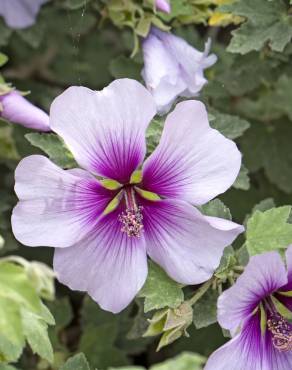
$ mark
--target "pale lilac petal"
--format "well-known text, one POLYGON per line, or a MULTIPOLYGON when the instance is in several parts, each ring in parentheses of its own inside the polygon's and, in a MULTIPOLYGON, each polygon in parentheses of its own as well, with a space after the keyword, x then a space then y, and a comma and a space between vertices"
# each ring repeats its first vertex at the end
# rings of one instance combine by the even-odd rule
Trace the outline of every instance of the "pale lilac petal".
POLYGON ((0 117, 1 117, 11 122, 33 129, 40 131, 50 131, 49 120, 49 116, 42 110, 32 104, 17 91, 13 91, 9 93, 4 95, 0 95, 0 117))
POLYGON ((171 11, 171 7, 169 1, 170 0, 156 0, 155 3, 157 9, 161 11, 166 13, 170 13, 171 11))
POLYGON ((168 112, 177 96, 183 93, 186 88, 186 85, 180 77, 180 70, 178 62, 170 54, 161 40, 151 33, 143 42, 143 46, 144 68, 142 72, 142 75, 148 89, 152 94, 156 103, 157 109, 160 114, 168 112))
POLYGON ((121 225, 118 220, 118 216, 121 211, 120 207, 99 221, 96 231, 90 238, 86 239, 72 247, 55 251, 54 262, 54 269, 57 274, 58 280, 69 287, 74 290, 87 291, 90 296, 104 309, 114 313, 118 313, 128 305, 142 287, 147 277, 147 259, 145 247, 145 241, 143 237, 137 238, 133 237, 131 238, 121 231, 121 225))
POLYGON ((217 58, 214 54, 208 55, 211 44, 210 40, 207 41, 204 52, 200 52, 190 45, 183 39, 170 33, 161 31, 154 26, 143 44, 144 68, 142 75, 145 81, 147 87, 151 92, 156 102, 159 114, 163 114, 167 112, 176 98, 180 96, 187 97, 196 97, 207 81, 204 75, 204 69, 208 68, 216 62, 217 58))
POLYGON ((181 70, 181 77, 187 85, 186 91, 192 96, 196 96, 207 82, 203 75, 203 70, 212 66, 217 61, 217 57, 213 54, 208 56, 210 50, 211 42, 210 38, 206 43, 204 52, 200 52, 190 45, 183 39, 169 33, 156 29, 153 30, 156 36, 160 38, 175 60, 179 63, 181 70))
POLYGON ((100 92, 90 90, 84 87, 71 87, 53 101, 51 108, 50 117, 50 124, 53 130, 63 138, 76 159, 82 167, 96 174, 122 182, 127 182, 133 172, 140 164, 144 157, 146 148, 145 141, 145 131, 155 113, 155 105, 151 95, 139 82, 128 79, 122 79, 115 81, 100 92))
POLYGON ((260 322, 258 315, 254 315, 248 320, 240 334, 235 337, 213 353, 208 360, 204 370, 273 370, 269 368, 263 367, 263 350, 261 337, 260 322))
POLYGON ((14 209, 12 217, 12 226, 15 237, 22 243, 29 246, 40 246, 67 247, 74 244, 86 236, 96 226, 98 219, 112 198, 114 193, 105 189, 93 178, 87 178, 77 173, 73 174, 60 168, 53 164, 50 160, 43 156, 33 155, 22 160, 16 169, 15 176, 16 181, 15 190, 20 201, 14 209))
POLYGON ((179 282, 185 284, 199 284, 209 279, 219 264, 225 247, 231 243, 243 230, 241 226, 229 221, 225 220, 218 227, 218 221, 211 217, 206 218, 195 208, 185 202, 176 200, 164 200, 152 202, 140 199, 138 203, 143 205, 144 226, 147 251, 150 257, 164 269, 170 277, 179 282))
POLYGON ((5 21, 8 26, 15 29, 19 29, 26 28, 33 25, 35 23, 37 15, 42 5, 49 0, 1 0, 0 9, 0 16, 3 16, 5 21))
POLYGON ((148 190, 157 193, 162 196, 181 199, 197 205, 203 204, 227 190, 234 182, 239 172, 241 164, 241 155, 234 142, 226 138, 216 130, 210 128, 206 110, 203 104, 198 101, 185 101, 177 105, 175 109, 167 118, 159 145, 145 163, 143 169, 143 186, 148 190))
POLYGON ((259 304, 262 299, 268 296, 287 283, 287 273, 283 262, 280 256, 277 252, 270 252, 259 255, 252 256, 242 275, 237 280, 236 284, 222 293, 218 300, 218 321, 222 327, 229 330, 233 333, 235 333, 242 323, 254 310, 259 304))

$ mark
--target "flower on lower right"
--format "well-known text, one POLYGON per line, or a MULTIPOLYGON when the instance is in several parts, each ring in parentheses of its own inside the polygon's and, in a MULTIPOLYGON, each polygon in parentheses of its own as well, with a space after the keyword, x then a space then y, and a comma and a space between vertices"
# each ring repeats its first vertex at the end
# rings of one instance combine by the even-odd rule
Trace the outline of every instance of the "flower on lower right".
POLYGON ((233 338, 212 354, 205 367, 206 370, 292 370, 292 326, 291 322, 292 316, 292 245, 286 251, 286 261, 276 252, 270 252, 254 256, 250 260, 244 271, 235 284, 221 295, 218 300, 218 322, 224 328, 230 331, 233 338))

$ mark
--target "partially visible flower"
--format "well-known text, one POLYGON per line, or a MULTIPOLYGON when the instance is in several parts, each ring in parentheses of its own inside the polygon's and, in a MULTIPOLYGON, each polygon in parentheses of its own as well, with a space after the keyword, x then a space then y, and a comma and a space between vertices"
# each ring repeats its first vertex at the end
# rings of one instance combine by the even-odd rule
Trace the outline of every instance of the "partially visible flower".
POLYGON ((175 280, 183 284, 198 284, 209 279, 219 264, 223 251, 243 230, 242 226, 227 220, 202 215, 193 205, 201 205, 229 188, 237 177, 241 163, 241 155, 234 143, 209 126, 207 113, 203 103, 196 101, 188 101, 178 104, 175 109, 167 118, 159 145, 143 165, 142 170, 137 172, 146 154, 145 131, 156 112, 154 98, 141 84, 133 80, 124 79, 115 81, 99 93, 83 87, 72 87, 56 98, 51 107, 50 127, 62 137, 77 161, 85 170, 77 169, 65 171, 43 156, 35 155, 24 158, 17 167, 15 175, 16 181, 15 190, 20 200, 13 212, 12 225, 16 238, 26 246, 55 246, 54 266, 58 279, 72 289, 86 291, 106 310, 118 312, 127 306, 144 284, 147 274, 147 254, 175 280), (96 175, 105 179, 98 181, 96 175))
POLYGON ((155 4, 157 9, 161 11, 166 13, 170 13, 171 11, 171 7, 169 1, 170 0, 155 0, 155 4))
POLYGON ((200 52, 190 45, 183 39, 170 33, 161 31, 153 27, 150 33, 143 43, 144 67, 142 74, 148 89, 152 94, 155 100, 159 114, 167 113, 177 97, 189 97, 196 96, 207 82, 203 73, 205 69, 211 66, 216 62, 217 58, 214 54, 208 55, 210 50, 211 42, 210 38, 206 43, 204 52, 200 52))
POLYGON ((19 29, 26 28, 32 26, 35 22, 38 13, 42 5, 49 0, 0 0, 0 16, 2 16, 8 26, 14 29, 19 29))
POLYGON ((233 339, 213 353, 206 364, 205 370, 292 370, 292 326, 290 322, 292 318, 292 246, 286 251, 287 269, 278 252, 270 252, 251 257, 250 261, 245 270, 234 285, 220 296, 218 302, 218 320, 221 326, 231 332, 233 339))
POLYGON ((12 91, 2 94, 2 96, 0 91, 0 117, 1 117, 11 122, 33 129, 40 131, 50 131, 49 120, 49 116, 42 110, 31 103, 18 92, 13 90, 12 91))

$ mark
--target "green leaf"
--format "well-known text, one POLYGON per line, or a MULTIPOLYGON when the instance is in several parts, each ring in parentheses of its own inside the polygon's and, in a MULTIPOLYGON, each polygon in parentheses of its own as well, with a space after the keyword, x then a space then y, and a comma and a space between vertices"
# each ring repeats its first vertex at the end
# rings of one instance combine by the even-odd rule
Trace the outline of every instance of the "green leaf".
POLYGON ((145 368, 144 367, 136 366, 126 366, 126 367, 110 368, 108 369, 111 370, 145 370, 145 368))
POLYGON ((274 1, 258 0, 240 0, 219 8, 219 11, 224 12, 230 12, 236 15, 244 17, 248 20, 232 33, 233 37, 228 47, 228 51, 235 53, 245 54, 253 50, 260 50, 267 43, 272 50, 282 52, 291 39, 292 35, 292 26, 290 17, 288 13, 288 8, 283 0, 274 1))
POLYGON ((275 203, 273 199, 274 198, 267 198, 261 201, 253 207, 252 212, 253 215, 256 211, 264 212, 275 207, 275 203))
POLYGON ((68 9, 73 10, 79 9, 86 6, 88 0, 65 0, 64 6, 68 9))
POLYGON ((288 120, 284 121, 268 124, 254 122, 252 126, 242 138, 240 138, 240 146, 243 152, 245 163, 250 172, 255 172, 263 168, 269 180, 281 190, 288 193, 292 193, 292 153, 291 149, 292 125, 288 120))
POLYGON ((128 364, 126 353, 118 348, 117 349, 116 342, 119 330, 119 318, 118 316, 100 309, 97 304, 88 297, 86 296, 82 310, 82 334, 79 346, 79 351, 84 353, 91 367, 101 369, 106 369, 110 366, 122 366, 128 364))
POLYGON ((35 49, 39 47, 42 41, 45 34, 45 24, 43 23, 38 22, 38 23, 33 25, 33 26, 26 29, 17 30, 16 32, 21 39, 30 46, 35 49))
POLYGON ((8 57, 4 54, 0 52, 0 67, 1 67, 8 61, 8 57))
POLYGON ((138 80, 142 79, 141 78, 141 73, 142 65, 131 58, 128 58, 123 55, 111 60, 109 66, 109 70, 111 74, 114 78, 130 78, 138 80))
POLYGON ((175 282, 157 265, 150 261, 149 264, 149 271, 147 279, 145 284, 139 294, 139 296, 145 298, 144 307, 144 311, 147 312, 151 310, 158 309, 166 307, 175 308, 179 306, 183 302, 184 298, 183 290, 181 285, 175 282))
MULTIPOLYGON (((5 127, 0 127, 0 161, 3 160, 17 160, 19 159, 19 155, 16 148, 15 143, 12 136, 13 129, 10 125, 5 127)), ((0 104, 0 114, 1 112, 1 102, 0 104)))
POLYGON ((217 302, 219 295, 217 290, 209 289, 202 297, 193 307, 193 322, 197 329, 203 328, 208 326, 216 322, 217 322, 217 302))
POLYGON ((239 173, 233 185, 234 188, 241 190, 249 190, 250 186, 250 179, 248 175, 248 169, 243 165, 242 165, 239 173))
POLYGON ((229 208, 219 199, 215 199, 211 201, 202 206, 201 207, 201 211, 202 211, 204 215, 209 216, 223 218, 229 220, 233 219, 232 218, 229 208))
POLYGON ((53 323, 53 318, 43 304, 30 281, 25 269, 21 266, 8 262, 2 262, 0 265, 0 357, 6 361, 16 361, 21 354, 25 343, 25 339, 27 339, 33 350, 45 358, 52 360, 52 349, 49 342, 44 343, 47 336, 47 323, 53 323), (45 349, 50 348, 51 352, 45 349))
POLYGON ((153 120, 152 121, 148 127, 147 132, 146 130, 147 148, 147 153, 150 154, 152 153, 157 146, 159 142, 161 135, 163 127, 163 123, 161 119, 157 119, 157 118, 153 120))
POLYGON ((247 121, 237 116, 235 116, 228 114, 221 113, 217 111, 211 110, 212 115, 214 115, 215 119, 210 122, 210 124, 213 128, 218 130, 219 131, 226 137, 233 140, 239 137, 250 127, 250 123, 247 121))
POLYGON ((62 370, 90 370, 90 368, 85 356, 83 353, 80 353, 67 360, 67 362, 59 369, 62 370))
POLYGON ((63 297, 65 298, 55 300, 55 301, 49 303, 48 305, 51 311, 54 318, 55 318, 56 326, 49 328, 49 334, 54 350, 58 350, 66 353, 67 349, 64 345, 61 334, 65 328, 69 325, 72 320, 73 316, 72 309, 68 297, 63 297))
POLYGON ((0 297, 0 360, 2 359, 9 362, 16 361, 20 356, 24 347, 25 341, 22 329, 22 325, 19 311, 19 307, 17 303, 10 299, 4 297, 0 297))
POLYGON ((292 243, 292 225, 287 223, 291 210, 291 206, 282 206, 284 207, 273 208, 264 212, 256 211, 248 221, 247 223, 246 238, 246 245, 250 256, 268 251, 287 248, 288 245, 292 243))
POLYGON ((6 25, 3 19, 1 17, 0 20, 0 46, 2 46, 7 45, 7 44, 12 33, 12 30, 8 27, 6 25))
POLYGON ((0 370, 19 370, 13 366, 5 364, 0 364, 0 370))
POLYGON ((220 261, 219 267, 216 269, 215 274, 216 277, 222 280, 227 280, 229 272, 232 271, 236 263, 236 259, 234 250, 232 246, 226 246, 224 250, 223 255, 220 261))
POLYGON ((52 345, 51 345, 48 334, 48 328, 46 322, 39 316, 25 309, 21 309, 22 322, 24 334, 33 351, 33 352, 37 354, 51 363, 52 363, 54 358, 52 345))
POLYGON ((137 34, 138 35, 142 37, 146 37, 148 34, 150 30, 152 21, 153 15, 149 14, 146 13, 140 20, 137 25, 135 31, 137 34))
POLYGON ((0 263, 0 298, 9 299, 13 300, 14 302, 27 309, 37 313, 42 310, 42 305, 41 301, 32 286, 23 268, 19 266, 12 263, 4 262, 6 263, 0 263))
POLYGON ((164 362, 150 367, 150 370, 191 370, 189 369, 196 370, 201 370, 205 361, 204 357, 203 357, 199 355, 198 354, 185 352, 172 359, 167 360, 164 362))
POLYGON ((65 145, 61 138, 54 134, 29 133, 25 135, 25 138, 34 146, 44 151, 54 163, 64 168, 69 168, 78 167, 71 153, 65 145))

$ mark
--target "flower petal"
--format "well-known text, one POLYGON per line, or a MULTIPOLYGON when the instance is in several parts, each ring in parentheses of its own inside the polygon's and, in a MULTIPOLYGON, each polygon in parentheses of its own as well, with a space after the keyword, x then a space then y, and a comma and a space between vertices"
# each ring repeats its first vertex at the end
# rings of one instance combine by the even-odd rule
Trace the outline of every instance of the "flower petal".
POLYGON ((253 315, 246 323, 241 333, 228 342, 213 353, 208 360, 204 370, 270 370, 270 368, 263 367, 263 356, 261 336, 260 323, 258 315, 253 315))
POLYGON ((285 267, 280 255, 276 252, 270 252, 259 255, 252 256, 243 273, 238 279, 235 285, 223 292, 218 301, 218 321, 222 327, 231 331, 231 333, 235 333, 242 323, 253 311, 258 305, 262 299, 274 292, 287 283, 287 275, 285 267))
POLYGON ((292 289, 292 245, 290 245, 287 250, 286 253, 286 259, 288 275, 288 282, 289 286, 291 283, 291 291, 292 289))
POLYGON ((180 69, 178 64, 166 48, 162 41, 151 32, 143 42, 143 48, 144 68, 142 72, 142 75, 148 89, 152 94, 156 103, 157 109, 160 114, 163 114, 169 111, 174 100, 186 89, 186 85, 180 77, 180 69))
POLYGON ((176 98, 180 96, 189 97, 193 97, 197 95, 202 88, 207 82, 204 76, 204 70, 212 65, 216 62, 217 58, 214 54, 208 56, 211 43, 210 39, 206 44, 204 52, 200 52, 190 45, 183 39, 170 33, 162 31, 153 26, 150 33, 147 37, 143 44, 144 68, 142 75, 145 81, 147 87, 151 92, 156 102, 159 114, 163 114, 167 112, 176 98))
POLYGON ((29 246, 40 246, 67 247, 72 245, 87 235, 87 233, 95 227, 98 218, 112 198, 114 193, 104 188, 93 178, 86 178, 84 175, 80 176, 80 172, 71 172, 63 170, 55 165, 44 156, 36 155, 32 155, 22 160, 18 166, 15 174, 16 182, 15 189, 20 201, 14 209, 12 217, 12 226, 15 237, 22 243, 29 246))
POLYGON ((57 273, 59 281, 75 290, 87 291, 90 296, 104 309, 114 313, 118 313, 128 305, 142 287, 147 277, 147 259, 144 238, 128 237, 125 233, 121 232, 121 225, 118 220, 118 216, 122 209, 117 209, 100 220, 96 231, 90 238, 86 239, 72 247, 55 251, 54 262, 54 269, 57 273))
POLYGON ((96 174, 122 182, 128 182, 133 171, 139 166, 144 157, 146 148, 145 143, 145 132, 148 125, 155 113, 155 105, 151 95, 139 82, 129 79, 123 79, 115 81, 100 92, 93 91, 84 87, 71 87, 53 101, 51 108, 50 117, 50 124, 53 130, 63 137, 76 159, 82 167, 96 174))
POLYGON ((243 229, 241 226, 226 220, 222 221, 223 227, 218 228, 216 224, 218 221, 211 217, 206 218, 196 209, 187 203, 176 200, 147 201, 140 198, 139 203, 143 206, 144 225, 146 245, 149 256, 165 270, 172 279, 184 284, 199 284, 209 279, 219 264, 224 248, 232 242, 243 229))
POLYGON ((31 26, 35 23, 35 19, 39 11, 41 6, 49 0, 1 0, 0 15, 3 16, 7 25, 12 28, 17 29, 25 28, 31 26))
POLYGON ((40 131, 50 131, 49 120, 49 116, 42 110, 32 104, 17 91, 13 91, 0 97, 0 116, 9 121, 18 124, 22 125, 22 126, 40 131))
POLYGON ((240 169, 241 161, 241 155, 234 142, 226 138, 216 130, 210 128, 206 110, 203 104, 198 101, 186 101, 178 104, 173 112, 168 115, 159 145, 149 158, 145 162, 143 170, 143 187, 162 196, 185 200, 197 205, 203 204, 229 188, 235 180, 240 169))
POLYGON ((180 74, 187 87, 186 89, 190 96, 194 96, 198 94, 203 87, 207 82, 203 75, 203 71, 214 64, 217 60, 217 58, 214 54, 208 55, 211 45, 211 38, 206 43, 204 52, 200 52, 185 41, 184 39, 167 32, 164 32, 154 27, 152 32, 163 42, 163 43, 169 52, 178 63, 180 67, 181 74, 180 74))
POLYGON ((259 313, 251 316, 245 323, 241 332, 231 340, 212 354, 208 360, 204 370, 286 370, 290 370, 292 367, 292 356, 291 352, 280 352, 273 347, 271 333, 267 330, 263 337, 261 333, 259 313))

